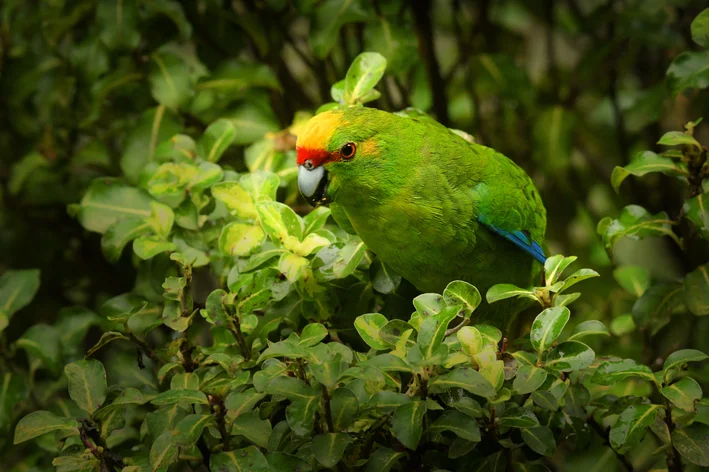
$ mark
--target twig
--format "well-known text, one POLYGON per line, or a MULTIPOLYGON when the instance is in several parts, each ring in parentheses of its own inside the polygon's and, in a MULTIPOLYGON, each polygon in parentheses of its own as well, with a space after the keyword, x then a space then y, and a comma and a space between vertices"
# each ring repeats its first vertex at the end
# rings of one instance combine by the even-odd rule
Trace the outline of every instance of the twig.
POLYGON ((227 411, 223 400, 221 397, 214 395, 209 395, 211 413, 216 416, 217 428, 220 434, 222 442, 223 451, 227 452, 230 451, 230 435, 226 427, 226 421, 225 419, 227 411))
POLYGON ((235 338, 238 344, 242 354, 246 360, 250 360, 252 354, 251 349, 243 335, 240 326, 239 314, 237 313, 232 317, 232 321, 228 325, 229 330, 235 338))
POLYGON ((326 386, 325 385, 321 385, 323 404, 325 415, 326 422, 329 433, 334 433, 335 431, 332 415, 330 402, 331 396, 326 386))
MULTIPOLYGON (((683 466, 681 456, 673 445, 670 445, 667 451, 666 462, 669 472, 683 472, 683 466)), ((670 401, 665 398, 665 416, 664 420, 669 430, 670 434, 674 431, 675 427, 672 417, 670 401)))
POLYGON ((462 321, 456 326, 452 328, 446 330, 445 335, 446 336, 452 335, 453 334, 459 331, 461 328, 470 324, 470 318, 467 318, 462 321))

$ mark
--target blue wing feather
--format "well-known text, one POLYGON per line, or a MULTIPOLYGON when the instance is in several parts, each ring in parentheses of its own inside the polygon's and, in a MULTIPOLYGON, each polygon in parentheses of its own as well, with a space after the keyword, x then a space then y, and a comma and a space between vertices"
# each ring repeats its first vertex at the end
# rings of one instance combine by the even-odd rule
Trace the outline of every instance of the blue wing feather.
POLYGON ((542 248, 536 241, 532 240, 528 233, 521 231, 508 231, 500 228, 489 222, 487 218, 480 215, 477 218, 480 223, 484 225, 492 231, 508 240, 529 254, 542 264, 546 262, 546 257, 542 248))

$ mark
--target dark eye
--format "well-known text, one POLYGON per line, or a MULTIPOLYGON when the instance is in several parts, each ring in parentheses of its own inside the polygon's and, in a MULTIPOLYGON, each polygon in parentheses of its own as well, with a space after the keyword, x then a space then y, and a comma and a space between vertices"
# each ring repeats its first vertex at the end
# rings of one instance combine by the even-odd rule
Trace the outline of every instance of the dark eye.
POLYGON ((354 157, 356 151, 356 147, 354 143, 347 143, 342 146, 342 147, 340 151, 340 154, 342 158, 347 159, 354 157))

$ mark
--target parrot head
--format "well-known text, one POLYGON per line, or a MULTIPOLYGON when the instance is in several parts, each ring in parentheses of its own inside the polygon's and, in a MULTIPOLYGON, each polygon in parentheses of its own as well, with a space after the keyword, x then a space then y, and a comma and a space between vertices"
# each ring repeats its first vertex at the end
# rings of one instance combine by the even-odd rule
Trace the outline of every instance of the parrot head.
POLYGON ((309 120, 299 134, 296 144, 298 171, 298 187, 304 198, 313 206, 326 205, 334 201, 342 192, 365 191, 373 185, 382 168, 382 149, 383 143, 379 136, 381 129, 385 128, 391 114, 372 109, 366 109, 361 107, 322 112, 309 120))

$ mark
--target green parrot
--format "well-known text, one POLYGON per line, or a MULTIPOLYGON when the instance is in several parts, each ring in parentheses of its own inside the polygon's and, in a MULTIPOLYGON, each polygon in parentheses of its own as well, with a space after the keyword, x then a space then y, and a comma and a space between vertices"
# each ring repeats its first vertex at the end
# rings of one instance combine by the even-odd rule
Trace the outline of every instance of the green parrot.
MULTIPOLYGON (((329 205, 334 219, 346 231, 357 234, 372 252, 395 272, 410 282, 420 291, 441 293, 450 281, 463 280, 475 285, 483 296, 492 285, 505 282, 528 288, 538 280, 546 257, 543 249, 546 223, 546 211, 538 192, 528 175, 510 159, 490 148, 470 142, 426 115, 405 116, 365 107, 351 107, 323 112, 310 119, 299 134, 296 142, 299 190, 312 206, 329 205)), ((498 303, 489 306, 484 302, 475 313, 476 322, 491 321, 501 327, 525 306, 518 303, 498 303)))

